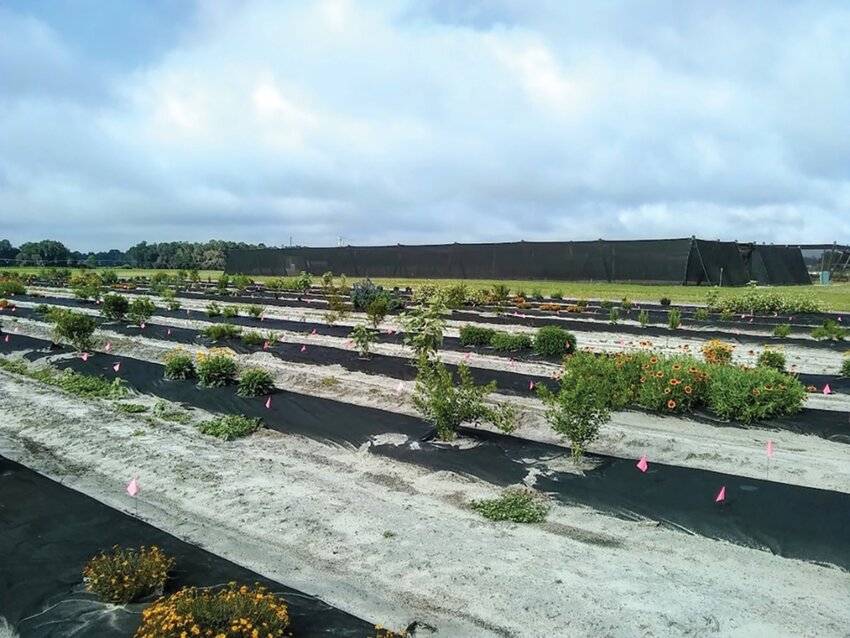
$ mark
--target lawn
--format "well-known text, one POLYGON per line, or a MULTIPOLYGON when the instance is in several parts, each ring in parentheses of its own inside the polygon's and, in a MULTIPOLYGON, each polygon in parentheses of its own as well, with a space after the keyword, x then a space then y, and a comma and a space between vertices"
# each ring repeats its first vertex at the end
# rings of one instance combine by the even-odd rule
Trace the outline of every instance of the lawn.
MULTIPOLYGON (((484 288, 491 289, 494 285, 502 283, 510 286, 513 292, 523 292, 529 295, 538 292, 546 296, 558 291, 566 298, 609 299, 618 300, 625 297, 638 302, 656 302, 663 297, 668 297, 675 303, 704 302, 707 287, 662 284, 658 285, 594 282, 487 280, 409 279, 375 278, 373 282, 386 286, 413 287, 427 283, 446 285, 463 282, 470 288, 484 288)), ((829 310, 850 311, 850 283, 834 283, 829 285, 795 286, 775 286, 771 290, 794 295, 810 295, 822 302, 829 310)), ((119 277, 148 276, 158 271, 154 269, 119 269, 117 271, 119 277)), ((202 280, 216 280, 223 271, 203 270, 199 272, 202 280)), ((5 269, 23 273, 38 273, 41 269, 37 267, 16 267, 5 269)), ((741 293, 743 288, 724 288, 719 290, 721 297, 741 293)), ((271 276, 253 276, 254 281, 264 281, 276 278, 271 276)))

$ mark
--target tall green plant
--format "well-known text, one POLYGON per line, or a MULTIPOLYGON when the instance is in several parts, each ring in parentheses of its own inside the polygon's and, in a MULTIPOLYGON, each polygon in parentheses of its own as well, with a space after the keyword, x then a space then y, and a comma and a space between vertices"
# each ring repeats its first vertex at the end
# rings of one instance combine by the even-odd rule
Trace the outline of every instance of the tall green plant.
POLYGON ((370 351, 371 344, 377 340, 377 337, 374 331, 369 329, 365 324, 357 324, 349 335, 356 346, 361 357, 368 358, 370 351))
POLYGON ((428 358, 435 354, 443 341, 443 334, 446 324, 445 316, 448 312, 444 305, 437 302, 427 306, 419 305, 411 307, 400 317, 404 328, 404 343, 413 349, 417 359, 424 357, 428 358))

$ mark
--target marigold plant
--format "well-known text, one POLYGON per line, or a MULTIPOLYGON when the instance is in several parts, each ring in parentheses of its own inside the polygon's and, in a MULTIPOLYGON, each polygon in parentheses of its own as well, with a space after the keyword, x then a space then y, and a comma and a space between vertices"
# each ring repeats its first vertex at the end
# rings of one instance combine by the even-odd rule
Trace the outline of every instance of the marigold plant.
POLYGON ((143 546, 139 549, 122 549, 115 545, 111 553, 103 552, 93 558, 83 570, 83 575, 88 589, 104 600, 117 604, 127 604, 154 593, 161 593, 167 579, 168 573, 174 566, 175 559, 168 556, 155 545, 148 548, 143 546))
POLYGON ((160 599, 142 612, 142 621, 133 638, 186 638, 190 637, 211 638, 281 638, 291 635, 287 632, 290 622, 288 607, 283 599, 258 585, 251 587, 230 583, 224 588, 216 590, 209 589, 185 588, 170 596, 160 599))
POLYGON ((703 344, 701 349, 706 363, 713 364, 727 364, 731 363, 734 346, 719 340, 715 339, 703 344))

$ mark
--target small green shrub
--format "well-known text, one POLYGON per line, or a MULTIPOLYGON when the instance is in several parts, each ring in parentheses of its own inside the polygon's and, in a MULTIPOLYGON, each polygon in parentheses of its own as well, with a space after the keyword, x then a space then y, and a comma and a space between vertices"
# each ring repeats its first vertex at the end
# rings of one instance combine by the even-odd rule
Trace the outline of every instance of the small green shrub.
POLYGON ((668 327, 673 330, 678 329, 681 325, 681 311, 677 308, 672 308, 668 313, 668 327))
POLYGON ((101 292, 101 288, 103 284, 101 277, 96 273, 82 273, 72 276, 69 281, 69 286, 72 290, 77 298, 82 299, 90 299, 95 300, 100 299, 101 292))
POLYGON ((726 308, 724 308, 721 312, 721 320, 724 321, 732 321, 734 318, 734 314, 730 309, 726 308))
POLYGON ((118 284, 118 276, 116 271, 112 269, 104 269, 101 273, 103 284, 108 285, 118 284))
POLYGON ((268 395, 274 390, 274 381, 271 373, 261 368, 256 367, 243 370, 240 376, 237 394, 244 397, 254 397, 268 395))
POLYGON ((459 333, 460 341, 461 345, 468 346, 485 346, 490 345, 492 338, 496 332, 494 329, 478 326, 472 324, 468 324, 461 327, 459 333))
POLYGON ((377 328, 386 316, 389 310, 389 304, 388 299, 384 296, 379 296, 369 303, 366 309, 368 319, 374 328, 377 328))
POLYGON ((46 304, 39 304, 33 308, 33 312, 39 314, 45 315, 50 311, 51 307, 46 304))
POLYGON ((203 336, 216 341, 231 339, 235 339, 239 337, 242 331, 240 327, 227 323, 219 323, 206 327, 202 332, 203 336))
POLYGON ((772 368, 780 372, 785 373, 787 362, 786 357, 783 353, 775 350, 766 349, 758 356, 757 363, 758 367, 765 367, 772 368))
POLYGON ((814 328, 811 333, 812 337, 818 340, 832 340, 843 341, 849 332, 848 329, 842 327, 835 321, 830 319, 825 321, 822 326, 814 328))
POLYGON ((712 366, 710 382, 708 386, 708 403, 712 410, 722 418, 748 423, 798 413, 802 407, 806 397, 805 387, 795 378, 768 367, 746 368, 731 366, 712 366))
POLYGON ((544 521, 549 510, 549 505, 546 499, 527 489, 515 488, 507 488, 499 498, 472 501, 470 507, 474 510, 490 520, 499 521, 507 520, 518 523, 538 523, 544 521))
POLYGON ((665 306, 670 306, 672 302, 670 298, 666 297, 662 297, 660 300, 660 305, 665 306))
POLYGON ((130 305, 127 315, 130 320, 135 323, 140 324, 148 321, 153 314, 156 308, 154 303, 146 297, 137 297, 130 305))
POLYGON ((262 316, 264 309, 263 307, 256 305, 249 305, 246 309, 247 314, 253 318, 258 319, 262 316))
POLYGON ((493 288, 493 295, 495 299, 498 303, 504 303, 509 299, 510 295, 510 287, 505 284, 496 284, 493 288))
POLYGON ((503 403, 496 406, 491 406, 484 403, 484 397, 495 390, 495 382, 482 386, 475 385, 468 367, 464 364, 458 365, 458 381, 457 385, 451 373, 439 360, 430 360, 423 354, 419 360, 415 391, 413 397, 413 403, 424 419, 435 426, 439 438, 444 441, 452 440, 463 423, 477 424, 483 422, 489 422, 505 432, 512 432, 516 427, 516 409, 511 405, 503 403))
POLYGON ((578 307, 583 309, 587 307, 589 302, 586 298, 581 298, 577 300, 576 305, 578 307))
POLYGON ((850 378, 850 356, 846 355, 842 363, 842 366, 839 373, 841 377, 850 378))
POLYGON ((356 346, 361 357, 367 358, 369 355, 371 344, 377 341, 377 336, 374 331, 369 329, 365 324, 357 324, 349 336, 356 346))
POLYGON ((550 295, 552 299, 557 300, 562 300, 563 298, 563 291, 559 290, 555 290, 550 295))
POLYGON ((443 340, 443 334, 446 324, 445 315, 449 312, 442 303, 437 300, 428 306, 420 305, 407 308, 400 318, 404 328, 403 343, 412 348, 417 359, 424 355, 430 356, 436 353, 443 340))
POLYGON ((511 333, 500 331, 496 331, 491 339, 490 345, 497 351, 517 351, 531 349, 533 346, 533 340, 530 335, 522 333, 511 333))
POLYGON ((787 338, 791 333, 791 326, 787 324, 780 324, 775 326, 772 332, 773 336, 781 338, 787 338))
POLYGON ((114 294, 108 294, 103 297, 100 309, 101 314, 107 319, 111 321, 122 321, 126 316, 129 310, 130 304, 128 298, 122 295, 114 294))
POLYGON ((56 308, 49 313, 48 318, 54 326, 54 335, 57 341, 68 343, 81 352, 92 349, 92 337, 97 325, 96 319, 88 315, 67 310, 56 308))
POLYGON ((605 310, 609 310, 613 308, 614 306, 614 302, 606 299, 601 301, 600 304, 601 309, 605 310))
POLYGON ((232 318, 238 316, 239 312, 239 307, 232 305, 227 305, 222 308, 222 316, 225 318, 232 318))
POLYGON ((312 285, 312 279, 310 275, 306 272, 302 271, 298 277, 293 282, 295 289, 299 292, 303 294, 309 291, 312 285))
POLYGON ((208 387, 220 387, 235 384, 237 373, 237 367, 235 361, 229 356, 225 354, 209 354, 200 356, 200 360, 197 365, 197 374, 201 385, 208 387))
POLYGON ((705 308, 698 308, 695 312, 695 320, 708 320, 710 317, 709 309, 705 308))
POLYGON ((639 313, 638 318, 639 324, 640 322, 641 327, 646 327, 649 322, 649 314, 647 310, 643 309, 639 313))
POLYGON ((194 378, 196 374, 194 362, 191 356, 179 349, 175 349, 166 354, 165 359, 165 367, 164 374, 165 378, 173 380, 181 379, 182 380, 194 378))
POLYGON ((618 322, 620 315, 619 309, 612 307, 609 312, 609 319, 610 323, 615 324, 618 322))
POLYGON ((252 346, 259 346, 263 344, 265 340, 261 333, 253 331, 242 332, 242 341, 245 345, 252 346))
POLYGON ((222 313, 221 308, 218 303, 214 302, 210 302, 206 307, 206 312, 207 316, 211 318, 221 316, 222 313))
POLYGON ((537 331, 534 340, 534 350, 539 354, 545 356, 561 356, 574 353, 576 349, 576 339, 574 335, 566 330, 557 326, 544 326, 537 331))
POLYGON ((87 589, 103 600, 116 604, 128 604, 151 594, 161 594, 170 571, 175 565, 175 559, 166 555, 157 547, 153 546, 149 549, 143 546, 137 550, 131 549, 121 549, 116 545, 110 554, 103 552, 90 560, 83 571, 87 589))
POLYGON ((242 415, 226 415, 198 423, 197 428, 201 433, 217 437, 225 441, 229 441, 249 435, 256 431, 261 425, 261 418, 252 418, 242 415))

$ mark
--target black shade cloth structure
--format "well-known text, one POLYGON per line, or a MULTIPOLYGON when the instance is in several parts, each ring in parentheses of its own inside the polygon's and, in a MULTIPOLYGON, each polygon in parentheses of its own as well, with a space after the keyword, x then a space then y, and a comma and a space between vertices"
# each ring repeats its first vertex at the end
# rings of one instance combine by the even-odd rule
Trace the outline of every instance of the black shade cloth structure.
POLYGON ((177 560, 166 587, 167 594, 186 586, 208 587, 233 581, 249 585, 257 583, 282 596, 288 603, 293 636, 316 638, 331 636, 361 638, 369 634, 371 624, 336 609, 315 598, 270 580, 71 489, 0 456, 0 616, 7 620, 22 638, 66 638, 70 636, 106 638, 130 638, 140 624, 142 611, 151 601, 144 601, 117 608, 102 602, 84 589, 81 571, 91 557, 117 544, 124 547, 157 546, 177 560))
POLYGON ((776 245, 739 244, 739 248, 750 279, 762 285, 805 285, 811 282, 801 249, 793 246, 776 245))
MULTIPOLYGON (((751 279, 737 243, 685 238, 673 239, 621 241, 529 242, 469 244, 321 247, 296 247, 279 249, 229 250, 225 268, 226 272, 253 275, 297 275, 301 270, 317 276, 329 271, 355 277, 439 278, 474 279, 516 279, 724 285, 733 286, 744 285, 751 279)), ((770 263, 770 272, 781 272, 781 254, 761 258, 759 263, 770 263)))

